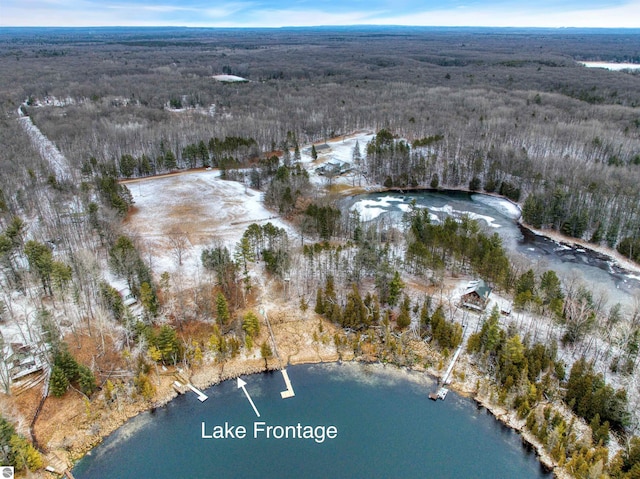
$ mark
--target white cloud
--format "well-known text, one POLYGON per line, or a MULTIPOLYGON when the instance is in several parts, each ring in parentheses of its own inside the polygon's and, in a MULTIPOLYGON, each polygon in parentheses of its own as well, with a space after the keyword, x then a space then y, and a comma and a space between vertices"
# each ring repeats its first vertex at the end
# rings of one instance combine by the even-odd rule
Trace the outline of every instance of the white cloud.
POLYGON ((575 9, 569 11, 555 12, 551 10, 545 10, 537 9, 534 3, 530 8, 514 8, 505 4, 505 8, 465 6, 461 8, 420 12, 410 15, 394 16, 374 19, 374 23, 389 25, 459 26, 531 27, 549 27, 553 28, 566 27, 601 28, 640 28, 640 1, 635 0, 626 4, 612 7, 575 9))
POLYGON ((223 18, 231 16, 244 11, 249 11, 253 8, 255 4, 250 2, 231 2, 218 5, 215 8, 211 7, 203 9, 202 12, 205 16, 212 18, 223 18))
POLYGON ((550 7, 550 3, 501 2, 497 5, 483 6, 471 2, 453 7, 407 13, 396 14, 391 13, 401 11, 399 6, 390 11, 370 11, 360 2, 352 2, 347 6, 358 10, 345 11, 344 5, 338 11, 329 4, 310 3, 312 9, 296 8, 260 8, 260 0, 219 2, 208 4, 194 4, 188 1, 174 4, 167 0, 160 4, 150 5, 139 4, 131 1, 98 4, 85 0, 0 0, 3 4, 1 9, 0 26, 163 26, 167 25, 205 27, 265 27, 375 24, 384 25, 464 26, 529 27, 603 27, 640 28, 640 0, 631 0, 625 4, 603 8, 577 7, 569 11, 564 6, 562 13, 550 7))
POLYGON ((318 10, 260 9, 248 12, 239 19, 223 23, 215 23, 210 26, 227 27, 270 27, 303 26, 346 25, 350 25, 370 23, 371 12, 363 12, 334 13, 318 10))
MULTIPOLYGON (((500 6, 460 5, 452 8, 395 15, 387 11, 369 11, 365 9, 356 11, 336 13, 317 9, 310 10, 294 9, 260 9, 250 10, 239 8, 225 16, 229 17, 244 10, 237 18, 231 18, 223 22, 206 23, 206 20, 197 22, 197 26, 238 27, 267 27, 370 24, 375 25, 450 26, 536 27, 635 28, 640 27, 640 0, 633 0, 625 4, 611 7, 595 8, 577 8, 560 12, 546 4, 546 8, 539 4, 520 4, 514 8, 513 3, 505 3, 500 6)), ((223 19, 225 14, 208 15, 213 19, 223 19)))

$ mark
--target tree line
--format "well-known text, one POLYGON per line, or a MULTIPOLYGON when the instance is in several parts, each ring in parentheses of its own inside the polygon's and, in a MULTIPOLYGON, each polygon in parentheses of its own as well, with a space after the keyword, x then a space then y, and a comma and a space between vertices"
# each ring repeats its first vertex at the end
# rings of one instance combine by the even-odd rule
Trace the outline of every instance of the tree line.
MULTIPOLYGON (((600 171, 594 176, 587 177, 583 172, 576 176, 570 172, 559 174, 550 170, 542 173, 543 163, 532 161, 526 149, 507 151, 492 147, 484 153, 477 149, 463 161, 461 157, 449 161, 444 146, 447 137, 440 135, 415 140, 412 145, 383 128, 366 147, 364 173, 370 181, 392 188, 440 187, 444 186, 463 187, 473 191, 495 192, 516 202, 523 201, 523 220, 534 227, 554 229, 568 236, 584 239, 597 244, 607 244, 631 259, 638 256, 637 244, 640 233, 637 227, 640 222, 640 197, 630 183, 613 194, 610 188, 603 186, 603 169, 625 168, 621 166, 598 166, 603 150, 587 168, 600 171)), ((625 163, 635 178, 635 156, 628 150, 625 163)))

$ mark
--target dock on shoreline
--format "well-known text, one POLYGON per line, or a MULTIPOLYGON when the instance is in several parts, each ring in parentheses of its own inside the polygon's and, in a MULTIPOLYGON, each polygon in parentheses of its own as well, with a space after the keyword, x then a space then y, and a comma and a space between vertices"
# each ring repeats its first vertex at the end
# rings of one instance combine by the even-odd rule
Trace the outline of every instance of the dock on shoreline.
POLYGON ((446 386, 450 381, 450 377, 453 371, 454 366, 464 347, 465 343, 464 339, 466 331, 467 324, 463 324, 462 339, 460 344, 456 350, 448 367, 443 377, 442 376, 442 381, 438 383, 438 385, 443 384, 436 391, 429 394, 429 398, 435 401, 439 399, 444 400, 448 392, 446 386))

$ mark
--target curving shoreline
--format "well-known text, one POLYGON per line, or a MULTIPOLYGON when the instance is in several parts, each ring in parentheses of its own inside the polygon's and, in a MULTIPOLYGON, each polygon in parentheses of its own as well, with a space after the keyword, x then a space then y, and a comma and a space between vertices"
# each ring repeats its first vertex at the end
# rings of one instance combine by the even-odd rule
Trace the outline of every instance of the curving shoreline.
MULTIPOLYGON (((555 230, 545 229, 538 229, 523 221, 522 216, 515 219, 518 225, 535 235, 544 237, 550 240, 567 246, 583 248, 593 253, 604 255, 613 261, 622 269, 629 273, 640 273, 640 265, 622 255, 616 250, 607 246, 591 243, 583 239, 567 236, 555 230)), ((504 196, 495 193, 469 190, 468 188, 439 188, 435 189, 418 187, 396 188, 375 187, 362 193, 362 194, 392 192, 413 192, 454 193, 464 193, 482 195, 503 200, 509 203, 518 209, 522 214, 522 206, 518 203, 504 196)))
MULTIPOLYGON (((509 428, 519 432, 523 441, 535 450, 542 467, 553 472, 556 477, 570 477, 544 449, 543 445, 531 434, 526 430, 525 421, 518 419, 514 411, 507 410, 492 401, 490 397, 481 395, 471 376, 461 381, 453 381, 451 389, 458 393, 472 398, 479 405, 487 409, 496 419, 509 428)), ((109 417, 101 423, 99 433, 76 442, 67 450, 57 448, 57 452, 65 455, 70 462, 76 462, 127 421, 139 414, 165 405, 179 394, 169 385, 163 384, 163 388, 159 387, 156 400, 152 402, 136 402, 125 406, 123 410, 109 411, 109 417)), ((192 383, 198 388, 205 389, 230 379, 245 375, 260 373, 279 369, 276 359, 272 360, 266 365, 264 359, 247 359, 237 358, 221 364, 209 363, 191 372, 190 377, 192 383)), ((340 361, 377 362, 379 358, 357 358, 352 354, 339 354, 326 348, 320 355, 317 345, 306 344, 290 350, 283 348, 284 357, 288 358, 287 365, 332 362, 340 361)), ((570 245, 577 245, 608 256, 615 261, 619 261, 614 250, 605 251, 597 249, 594 245, 550 231, 537 230, 522 222, 520 217, 518 224, 535 234, 543 236, 555 241, 570 245)), ((519 208, 519 204, 499 195, 475 192, 463 189, 431 190, 443 192, 450 191, 484 194, 507 201, 519 208)), ((427 370, 417 367, 409 369, 424 372, 434 378, 441 377, 441 372, 431 369, 427 370)), ((393 188, 377 188, 375 192, 398 191, 393 188)), ((404 189, 399 191, 430 191, 423 189, 404 189)), ((629 270, 640 271, 640 265, 635 270, 633 262, 629 270)), ((475 371, 475 378, 482 377, 482 372, 475 371)), ((169 372, 169 384, 173 375, 169 372)), ((327 322, 327 327, 334 327, 327 322)))
MULTIPOLYGON (((565 478, 571 477, 563 471, 544 449, 541 443, 525 429, 525 421, 517 419, 515 412, 507 410, 491 401, 489 397, 479 394, 473 382, 483 374, 476 370, 474 374, 461 381, 454 380, 449 387, 459 395, 470 397, 476 404, 484 408, 498 421, 507 427, 518 432, 523 442, 533 449, 543 469, 554 473, 554 477, 565 478)), ((240 376, 262 373, 279 369, 274 359, 265 369, 264 359, 258 361, 252 360, 248 361, 238 360, 231 363, 206 365, 195 372, 191 378, 194 385, 203 389, 207 389, 224 381, 234 379, 240 376)), ((137 407, 131 409, 123 414, 115 414, 110 422, 111 427, 107 427, 91 440, 72 448, 68 457, 74 464, 106 438, 129 420, 141 413, 166 405, 180 393, 172 389, 152 403, 137 403, 137 407)), ((287 366, 318 363, 329 363, 343 361, 365 363, 372 362, 364 358, 352 358, 339 357, 337 353, 326 357, 318 357, 310 347, 299 359, 292 358, 287 366)), ((419 367, 408 368, 404 366, 394 366, 402 369, 423 372, 436 381, 441 376, 443 371, 429 370, 419 367)), ((425 391, 425 398, 429 391, 425 391)))
MULTIPOLYGON (((120 404, 117 409, 104 409, 100 411, 101 417, 96 417, 89 421, 85 418, 77 416, 70 422, 60 425, 53 437, 47 439, 49 454, 59 458, 71 469, 73 465, 129 420, 141 413, 162 407, 181 394, 173 386, 177 369, 172 368, 152 379, 159 383, 156 387, 157 391, 154 400, 150 401, 139 400, 135 402, 120 404)), ((179 374, 188 376, 191 383, 199 389, 206 389, 227 380, 234 379, 240 376, 263 373, 280 369, 278 359, 271 358, 265 366, 265 359, 236 357, 223 363, 206 362, 201 366, 187 373, 183 372, 179 374)), ((332 362, 354 359, 348 355, 339 355, 328 348, 323 348, 309 343, 302 348, 297 345, 293 350, 283 349, 289 359, 288 365, 332 362)), ((302 328, 310 326, 310 321, 301 320, 302 328)), ((95 398, 95 403, 100 405, 100 398, 95 398)), ((326 328, 332 328, 327 322, 326 328)))

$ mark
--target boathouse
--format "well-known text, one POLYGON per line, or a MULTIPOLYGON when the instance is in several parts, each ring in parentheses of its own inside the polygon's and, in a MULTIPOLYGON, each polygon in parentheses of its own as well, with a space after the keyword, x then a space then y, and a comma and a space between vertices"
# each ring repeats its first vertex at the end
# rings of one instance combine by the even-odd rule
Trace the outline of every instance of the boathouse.
POLYGON ((484 280, 477 280, 475 281, 471 281, 461 297, 461 305, 468 308, 480 311, 484 311, 488 303, 492 288, 486 284, 484 280))

